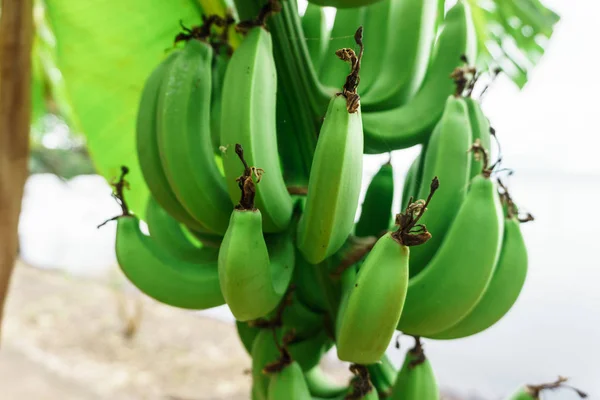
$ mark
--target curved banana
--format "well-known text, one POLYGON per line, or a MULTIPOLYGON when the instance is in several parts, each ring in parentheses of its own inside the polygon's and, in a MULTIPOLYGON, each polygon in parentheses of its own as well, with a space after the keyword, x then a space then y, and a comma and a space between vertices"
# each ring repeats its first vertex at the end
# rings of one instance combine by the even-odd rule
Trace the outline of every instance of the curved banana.
POLYGON ((160 156, 167 177, 178 199, 190 214, 204 226, 215 233, 223 234, 227 227, 232 206, 226 191, 224 178, 219 171, 215 162, 211 141, 210 125, 211 95, 211 75, 213 52, 211 45, 200 40, 191 39, 185 45, 180 54, 169 66, 159 94, 157 116, 157 131, 160 156))
POLYGON ((174 257, 193 262, 203 262, 209 258, 214 260, 218 254, 218 249, 198 246, 190 240, 180 223, 177 221, 162 208, 152 196, 149 196, 146 211, 146 221, 151 238, 159 245, 172 254, 174 257))
POLYGON ((336 11, 334 23, 332 28, 328 45, 319 73, 319 78, 322 83, 327 86, 337 88, 342 86, 348 73, 347 65, 341 62, 336 55, 337 50, 343 48, 354 48, 355 44, 353 37, 355 32, 359 26, 363 25, 365 12, 365 7, 360 8, 340 9, 336 11))
POLYGON ((524 284, 527 273, 527 249, 520 228, 520 221, 514 216, 505 219, 504 230, 504 236, 501 253, 491 281, 482 298, 472 311, 458 323, 445 331, 431 336, 436 339, 452 339, 466 337, 481 332, 495 324, 508 312, 516 301, 524 284))
POLYGON ((354 112, 349 112, 347 108, 347 98, 343 95, 336 95, 330 102, 319 136, 310 173, 306 206, 298 225, 297 246, 307 261, 313 264, 317 264, 337 251, 343 244, 352 230, 359 199, 362 173, 363 140, 360 107, 354 112))
POLYGON ((270 363, 277 361, 280 355, 273 333, 270 329, 260 329, 253 342, 251 353, 252 363, 252 369, 251 367, 253 384, 252 392, 255 397, 260 400, 267 400, 267 395, 269 383, 269 377, 263 373, 264 368, 270 363))
POLYGON ((304 377, 308 386, 311 395, 315 397, 324 398, 335 398, 347 392, 348 388, 347 386, 336 384, 326 375, 321 367, 318 365, 304 373, 304 377))
POLYGON ((311 264, 306 261, 299 251, 296 251, 296 265, 294 271, 293 281, 295 285, 295 290, 300 302, 304 304, 313 311, 321 313, 327 311, 328 307, 322 290, 317 290, 319 277, 317 274, 317 269, 321 266, 311 264))
POLYGON ((308 400, 312 397, 304 377, 303 372, 299 364, 295 361, 290 361, 288 365, 283 366, 281 370, 272 374, 269 380, 267 399, 270 400, 308 400))
POLYGON ((386 162, 379 170, 373 178, 368 187, 362 207, 361 214, 355 228, 355 235, 360 237, 373 236, 378 237, 389 228, 392 217, 392 206, 394 191, 394 183, 393 168, 390 162, 386 162))
POLYGON ((326 18, 325 11, 322 7, 309 3, 305 12, 301 20, 301 24, 309 54, 313 65, 316 71, 319 71, 321 65, 327 49, 329 35, 326 18))
POLYGON ((206 228, 192 217, 179 202, 169 183, 162 166, 159 153, 157 131, 157 122, 156 118, 160 89, 170 66, 180 54, 181 50, 175 50, 162 62, 155 69, 146 81, 140 100, 136 123, 136 146, 139 163, 145 180, 152 195, 160 206, 176 219, 191 228, 206 231, 206 228))
POLYGON ((461 0, 446 14, 446 19, 435 48, 434 57, 421 88, 410 102, 401 107, 383 111, 365 112, 364 117, 365 153, 381 153, 409 147, 427 141, 427 137, 433 127, 442 115, 447 97, 454 92, 455 86, 450 76, 453 70, 461 64, 461 57, 465 54, 468 60, 476 60, 476 38, 470 9, 466 1, 461 0))
POLYGON ((317 366, 323 356, 334 344, 332 340, 324 328, 312 337, 296 341, 291 342, 288 346, 289 353, 291 354, 293 360, 297 361, 301 367, 303 371, 308 371, 317 366))
POLYGON ((233 314, 237 320, 246 321, 260 318, 273 310, 283 297, 291 280, 294 267, 294 247, 290 237, 286 234, 269 238, 270 244, 269 249, 262 232, 262 218, 259 209, 244 210, 236 209, 232 213, 229 225, 219 251, 218 260, 219 279, 224 297, 233 314))
POLYGON ((495 185, 488 177, 482 174, 475 177, 472 181, 467 195, 440 247, 431 261, 420 273, 410 279, 404 308, 397 329, 410 335, 428 336, 441 332, 455 324, 472 310, 483 295, 491 279, 500 252, 504 218, 495 185))
MULTIPOLYGON (((468 96, 465 100, 467 105, 473 137, 473 142, 479 139, 480 144, 488 153, 491 149, 491 143, 490 122, 482 111, 480 103, 476 100, 468 96)), ((483 168, 483 159, 473 154, 471 165, 471 178, 477 175, 483 168)))
MULTIPOLYGON (((233 147, 237 143, 242 145, 249 165, 258 166, 265 171, 256 193, 256 205, 263 215, 263 231, 268 232, 280 232, 286 229, 291 221, 293 204, 282 175, 277 147, 276 126, 276 103, 277 81, 276 70, 272 52, 272 41, 270 33, 261 26, 251 28, 244 39, 231 58, 224 80, 221 127, 221 145, 233 147)), ((240 193, 235 179, 241 175, 242 169, 236 156, 229 152, 222 158, 230 197, 235 204, 239 198, 240 193)))
POLYGON ((367 8, 365 20, 365 43, 366 55, 362 67, 363 73, 361 79, 363 86, 363 106, 365 111, 397 107, 407 102, 418 90, 425 76, 436 35, 437 23, 438 1, 390 0, 385 0, 367 8))
POLYGON ((408 352, 402 367, 398 374, 396 381, 393 388, 390 400, 439 400, 440 397, 437 382, 430 363, 424 353, 419 341, 417 341, 417 345, 408 352))
MULTIPOLYGON (((151 237, 146 236, 141 232, 138 218, 131 215, 125 215, 117 219, 116 253, 119 266, 128 279, 139 289, 147 295, 161 302, 172 306, 189 309, 205 309, 221 305, 225 303, 219 284, 219 277, 217 267, 217 260, 214 254, 211 260, 209 256, 198 262, 185 261, 175 257, 154 242, 151 237)), ((215 253, 210 249, 206 249, 210 253, 215 253)))
POLYGON ((367 366, 372 382, 381 398, 388 398, 390 395, 398 372, 385 354, 379 363, 372 364, 367 366))
MULTIPOLYGON (((413 249, 410 260, 410 277, 415 276, 423 269, 436 253, 466 196, 470 178, 472 153, 467 150, 472 146, 473 142, 468 110, 463 98, 450 96, 447 100, 443 115, 433 131, 426 151, 423 168, 422 182, 417 198, 422 199, 428 195, 429 187, 428 183, 435 177, 439 178, 440 186, 431 202, 431 206, 421 221, 432 235, 431 239, 424 244, 413 249)), ((481 166, 478 172, 482 171, 481 166)))

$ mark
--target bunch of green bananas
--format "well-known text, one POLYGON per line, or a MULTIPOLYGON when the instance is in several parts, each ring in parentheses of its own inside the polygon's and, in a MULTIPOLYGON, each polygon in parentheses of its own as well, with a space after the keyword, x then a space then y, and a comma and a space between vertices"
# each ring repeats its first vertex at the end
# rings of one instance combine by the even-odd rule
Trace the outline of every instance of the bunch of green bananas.
MULTIPOLYGON (((234 315, 242 344, 252 357, 253 399, 375 399, 380 398, 434 400, 440 398, 434 375, 419 339, 398 372, 384 354, 396 330, 418 337, 449 339, 467 337, 489 328, 509 311, 523 287, 527 270, 527 252, 519 225, 522 219, 505 186, 497 179, 490 161, 491 128, 477 101, 470 96, 478 74, 465 63, 476 58, 475 32, 468 2, 460 0, 443 16, 444 1, 381 0, 313 1, 301 21, 295 13, 296 1, 265 0, 256 17, 236 24, 242 43, 232 52, 225 36, 232 18, 205 17, 202 26, 185 30, 177 36, 176 46, 148 78, 140 101, 137 124, 137 147, 140 166, 151 193, 144 216, 131 215, 124 198, 125 173, 114 186, 124 214, 118 218, 116 248, 120 267, 133 284, 150 297, 174 307, 201 309, 227 304, 234 315), (289 170, 288 156, 295 157, 290 139, 306 99, 295 97, 290 87, 277 82, 282 73, 294 74, 294 65, 276 61, 304 54, 320 88, 332 87, 328 105, 320 110, 322 119, 301 123, 314 129, 315 146, 311 149, 306 180, 289 170), (368 186, 358 222, 354 223, 361 189, 364 153, 383 153, 421 143, 422 150, 403 181, 401 214, 392 215, 395 180, 391 163, 384 164, 368 186), (330 381, 319 367, 320 358, 335 344, 339 359, 352 363, 353 380, 342 387, 330 381), (311 41, 301 44, 299 54, 273 44, 294 38, 272 35, 266 21, 279 29, 300 29, 311 41), (324 26, 324 11, 319 5, 339 6, 331 33, 324 26), (140 231, 140 218, 148 222, 149 236, 140 231)), ((299 88, 311 86, 300 76, 299 88)))

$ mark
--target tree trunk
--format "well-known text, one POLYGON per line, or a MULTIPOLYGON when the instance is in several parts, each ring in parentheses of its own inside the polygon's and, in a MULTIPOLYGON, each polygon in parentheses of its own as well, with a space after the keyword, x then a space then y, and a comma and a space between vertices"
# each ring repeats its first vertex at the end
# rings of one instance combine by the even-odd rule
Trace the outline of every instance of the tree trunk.
POLYGON ((27 176, 30 124, 30 109, 31 53, 33 33, 33 17, 32 0, 3 0, 0 15, 0 323, 2 318, 4 304, 17 252, 18 242, 18 223, 24 184, 27 176))

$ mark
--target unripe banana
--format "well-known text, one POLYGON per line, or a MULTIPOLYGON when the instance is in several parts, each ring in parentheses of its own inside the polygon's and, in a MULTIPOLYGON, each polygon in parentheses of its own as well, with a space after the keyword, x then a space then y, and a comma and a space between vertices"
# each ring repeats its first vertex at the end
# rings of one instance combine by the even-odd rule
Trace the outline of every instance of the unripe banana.
POLYGON ((410 261, 410 277, 417 275, 427 264, 435 254, 443 240, 466 196, 470 177, 472 155, 468 150, 472 144, 472 135, 467 106, 461 97, 450 96, 447 100, 444 112, 433 132, 425 154, 422 181, 417 198, 425 198, 429 191, 429 183, 434 177, 438 177, 441 186, 431 202, 431 206, 427 213, 423 216, 422 221, 432 235, 431 239, 424 244, 413 249, 410 261))
POLYGON ((481 332, 495 324, 508 312, 516 301, 524 284, 527 273, 527 249, 520 228, 520 221, 515 217, 510 217, 505 220, 504 231, 504 236, 501 253, 491 281, 482 298, 471 312, 457 324, 442 332, 431 336, 436 339, 452 339, 466 337, 481 332))
POLYGON ((122 271, 135 286, 147 295, 161 302, 175 307, 191 309, 205 309, 221 305, 225 302, 220 290, 216 256, 212 249, 206 249, 212 256, 208 255, 198 262, 190 262, 176 258, 153 241, 151 237, 145 236, 140 230, 138 217, 125 215, 118 218, 117 226, 116 249, 117 260, 122 271))
POLYGON ((250 326, 250 323, 238 321, 236 319, 236 327, 239 338, 244 348, 248 354, 251 354, 254 341, 260 332, 260 328, 256 327, 250 326))
POLYGON ((330 102, 319 136, 310 172, 306 207, 298 225, 297 246, 307 261, 313 264, 317 264, 337 251, 343 244, 352 230, 360 193, 362 170, 363 139, 360 107, 354 112, 348 112, 346 96, 336 95, 330 102))
POLYGON ((405 360, 396 380, 390 400, 438 400, 440 397, 437 382, 430 363, 424 354, 421 345, 417 341, 417 345, 407 353, 405 360))
POLYGON ((321 65, 327 49, 329 35, 326 18, 325 11, 322 7, 309 3, 304 15, 302 16, 301 23, 308 51, 313 65, 316 71, 319 71, 321 65))
POLYGON ((383 111, 365 113, 364 118, 365 142, 365 153, 381 153, 413 146, 413 145, 426 142, 432 129, 442 115, 447 97, 456 90, 450 75, 461 63, 461 58, 464 54, 471 63, 476 59, 476 37, 470 9, 466 1, 460 0, 446 15, 445 22, 437 42, 433 60, 421 88, 412 100, 407 104, 401 107, 383 111))
POLYGON ((175 50, 154 70, 146 82, 141 96, 136 123, 136 142, 138 158, 144 179, 152 195, 160 206, 176 219, 191 228, 206 231, 206 229, 188 213, 178 200, 170 185, 163 169, 159 154, 156 118, 160 89, 170 66, 180 54, 181 50, 175 50))
POLYGON ((553 390, 562 388, 569 389, 581 398, 587 398, 588 394, 574 387, 565 384, 568 378, 560 377, 554 382, 536 385, 525 385, 519 388, 515 393, 508 397, 508 400, 541 400, 541 392, 553 390))
POLYGON ((362 207, 360 218, 356 225, 355 231, 355 235, 360 237, 373 236, 378 237, 389 228, 392 217, 392 206, 394 191, 394 181, 392 164, 389 162, 382 166, 373 178, 368 187, 362 207))
POLYGON ((319 73, 319 80, 326 86, 337 88, 341 87, 348 72, 347 66, 336 57, 336 51, 341 48, 353 48, 355 44, 353 36, 357 28, 363 25, 365 13, 365 7, 360 8, 338 9, 335 15, 334 24, 331 31, 329 43, 319 73))
POLYGON ((220 147, 221 145, 221 136, 222 100, 223 87, 225 74, 231 57, 226 48, 222 46, 218 54, 215 55, 212 70, 212 86, 211 101, 210 122, 210 126, 212 149, 216 154, 221 155, 220 147))
POLYGON ((382 357, 394 333, 403 308, 408 282, 408 271, 409 249, 390 232, 379 239, 361 266, 344 306, 338 313, 339 322, 336 341, 338 358, 343 361, 347 361, 360 364, 370 364, 378 362, 382 357))
POLYGON ((186 44, 177 58, 169 65, 167 74, 161 87, 158 101, 157 126, 159 148, 161 160, 167 177, 178 199, 190 214, 198 221, 212 231, 222 235, 226 230, 232 205, 228 198, 223 177, 216 166, 211 142, 210 123, 211 97, 211 75, 213 51, 209 44, 192 38, 186 44))
POLYGON ((433 335, 451 327, 471 311, 483 295, 491 279, 500 252, 504 219, 494 183, 489 178, 479 175, 472 180, 468 194, 436 254, 423 271, 410 279, 404 309, 398 325, 398 330, 408 334, 423 336, 433 335))
POLYGON ((319 284, 318 283, 319 276, 317 274, 317 269, 321 266, 311 264, 306 261, 299 251, 296 251, 296 264, 294 270, 293 282, 295 283, 295 290, 300 302, 306 305, 307 307, 316 312, 325 312, 328 308, 323 292, 315 289, 319 284))
POLYGON ((422 177, 421 169, 420 167, 422 163, 423 153, 422 151, 415 159, 410 166, 405 177, 405 180, 403 185, 401 201, 401 210, 407 207, 409 203, 410 198, 413 197, 413 200, 417 199, 419 189, 421 185, 422 177))
POLYGON ((267 400, 309 400, 311 395, 300 366, 297 362, 291 361, 289 365, 284 366, 280 371, 271 375, 269 382, 267 400))
POLYGON ((385 354, 379 363, 372 364, 367 366, 371 380, 381 398, 388 398, 392 390, 398 372, 385 354))
POLYGON ((386 0, 368 8, 365 24, 366 40, 365 44, 367 56, 363 67, 368 68, 368 62, 379 64, 376 76, 369 88, 364 90, 363 102, 365 110, 389 108, 397 107, 407 102, 417 91, 421 85, 425 76, 434 44, 437 27, 436 21, 438 12, 438 4, 444 0, 417 1, 409 0, 386 0), (367 40, 372 31, 379 33, 382 38, 377 38, 371 46, 367 40), (376 13, 371 17, 371 12, 377 8, 384 12, 376 13), (382 49, 378 54, 377 49, 382 49))
POLYGON ((343 394, 348 390, 347 386, 340 385, 335 383, 327 376, 319 365, 318 365, 313 368, 305 372, 304 376, 311 395, 321 398, 335 398, 343 394))
POLYGON ((232 213, 229 225, 219 251, 218 262, 219 278, 223 295, 235 318, 240 321, 246 321, 256 319, 264 316, 275 308, 284 295, 291 279, 294 267, 294 248, 290 237, 286 234, 270 238, 272 242, 270 252, 262 232, 262 221, 261 212, 257 209, 245 210, 236 208, 232 213))
MULTIPOLYGON (((482 111, 480 103, 476 100, 470 97, 464 98, 468 108, 470 123, 473 135, 473 142, 479 140, 481 147, 489 152, 491 149, 491 142, 490 123, 488 119, 482 111)), ((483 167, 483 158, 479 157, 474 153, 472 157, 471 174, 471 178, 479 174, 483 167)))
MULTIPOLYGON (((243 146, 248 164, 258 166, 265 171, 260 184, 256 190, 256 207, 261 210, 263 217, 263 231, 268 232, 280 232, 286 229, 291 220, 293 204, 282 175, 277 147, 276 126, 276 104, 277 82, 276 70, 272 52, 272 41, 270 33, 262 27, 252 27, 232 57, 226 72, 223 91, 221 130, 221 145, 233 147, 237 142, 243 146)), ((239 189, 235 180, 242 173, 242 166, 230 150, 223 158, 224 167, 230 198, 235 204, 239 198, 239 189)))

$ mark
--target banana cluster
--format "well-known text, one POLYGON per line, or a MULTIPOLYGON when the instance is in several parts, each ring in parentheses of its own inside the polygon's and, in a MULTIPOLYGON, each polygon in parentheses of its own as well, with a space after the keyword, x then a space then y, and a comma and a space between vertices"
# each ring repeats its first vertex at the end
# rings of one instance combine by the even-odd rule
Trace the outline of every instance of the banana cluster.
POLYGON ((137 121, 137 150, 140 166, 151 193, 144 216, 132 215, 123 197, 125 171, 114 187, 124 213, 118 219, 116 247, 120 268, 140 290, 156 300, 175 307, 199 310, 227 304, 234 316, 241 342, 252 358, 252 399, 439 399, 436 380, 419 338, 452 339, 473 335, 492 326, 508 312, 519 295, 527 273, 527 252, 521 232, 519 212, 505 186, 497 179, 490 158, 492 130, 478 102, 470 96, 477 73, 466 63, 476 58, 476 38, 468 2, 460 0, 443 16, 443 1, 382 0, 312 1, 301 23, 306 35, 313 38, 306 51, 322 85, 335 88, 315 134, 317 138, 306 182, 299 186, 284 173, 282 135, 291 133, 278 131, 282 100, 273 40, 265 21, 278 19, 281 4, 269 0, 256 19, 236 25, 244 38, 234 52, 226 43, 230 18, 206 17, 203 25, 179 33, 176 46, 148 77, 140 100, 137 121), (357 223, 364 154, 388 152, 421 143, 422 150, 409 169, 402 190, 402 213, 392 215, 395 180, 391 162, 382 166, 368 186, 357 223), (354 376, 346 386, 333 383, 318 366, 323 355, 335 345, 339 359, 350 362, 354 376), (396 330, 418 338, 398 372, 384 354, 396 330), (339 7, 331 33, 325 29, 323 5, 339 7), (149 236, 141 232, 140 218, 148 224, 149 236))

